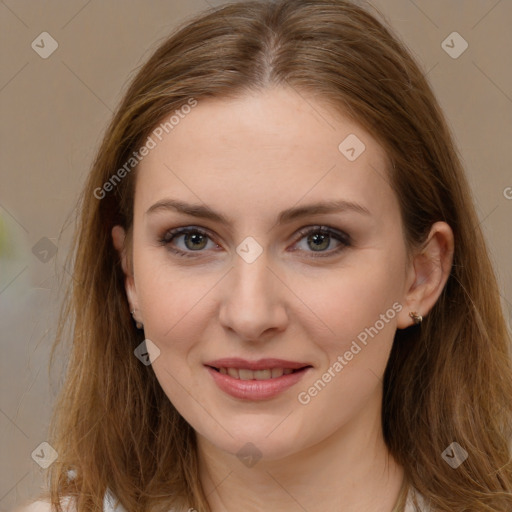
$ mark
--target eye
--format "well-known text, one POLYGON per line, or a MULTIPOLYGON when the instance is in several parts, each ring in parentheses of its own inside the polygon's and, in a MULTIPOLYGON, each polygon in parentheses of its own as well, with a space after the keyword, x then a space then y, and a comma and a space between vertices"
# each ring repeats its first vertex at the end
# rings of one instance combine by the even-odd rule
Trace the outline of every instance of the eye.
MULTIPOLYGON (((207 243, 211 236, 205 231, 200 228, 194 227, 184 227, 182 228, 177 228, 166 232, 164 236, 159 241, 162 245, 167 246, 168 249, 179 256, 188 257, 195 257, 194 252, 200 252, 207 247, 207 243), (180 238, 183 242, 182 248, 177 248, 175 245, 180 238)), ((214 243, 217 248, 219 246, 214 243)))
MULTIPOLYGON (((351 246, 351 241, 350 236, 340 231, 324 226, 314 226, 301 229, 297 234, 301 236, 294 245, 295 246, 305 238, 306 244, 306 248, 301 248, 302 251, 316 253, 312 257, 325 257, 332 256, 340 252, 347 247, 351 246), (333 239, 338 242, 338 246, 334 249, 326 251, 332 244, 333 239)), ((199 253, 208 247, 208 240, 214 245, 210 249, 220 247, 211 238, 210 234, 206 231, 197 227, 191 226, 173 229, 166 232, 159 240, 160 244, 167 247, 173 253, 181 257, 196 257, 195 253, 199 253), (182 246, 178 248, 178 241, 181 241, 182 246)), ((292 249, 293 252, 298 249, 292 249)))
POLYGON ((300 238, 296 244, 305 238, 306 245, 306 249, 300 249, 309 252, 314 252, 313 257, 325 257, 332 256, 340 252, 347 247, 351 246, 351 241, 350 236, 344 233, 325 226, 313 226, 315 227, 305 228, 299 231, 300 238), (332 244, 333 239, 338 241, 338 245, 335 249, 327 251, 325 249, 329 248, 332 244))

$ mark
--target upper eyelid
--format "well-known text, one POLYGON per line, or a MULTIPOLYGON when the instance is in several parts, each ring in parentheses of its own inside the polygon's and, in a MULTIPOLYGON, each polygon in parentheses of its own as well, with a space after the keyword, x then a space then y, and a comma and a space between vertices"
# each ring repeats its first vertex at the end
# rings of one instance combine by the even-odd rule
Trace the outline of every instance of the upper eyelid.
POLYGON ((352 237, 347 233, 343 230, 324 225, 316 224, 312 224, 314 225, 309 225, 302 228, 296 231, 297 234, 303 236, 307 235, 309 232, 313 232, 317 231, 319 232, 324 231, 329 234, 337 234, 348 242, 352 242, 352 237))

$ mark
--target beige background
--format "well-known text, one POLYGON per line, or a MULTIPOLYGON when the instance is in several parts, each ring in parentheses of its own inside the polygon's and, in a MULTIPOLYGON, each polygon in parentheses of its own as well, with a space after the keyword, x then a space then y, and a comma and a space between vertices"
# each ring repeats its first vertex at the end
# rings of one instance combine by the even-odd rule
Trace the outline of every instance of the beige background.
MULTIPOLYGON (((51 407, 61 379, 60 375, 47 376, 48 355, 55 331, 55 320, 60 298, 59 282, 66 273, 63 267, 73 225, 70 217, 99 140, 129 78, 175 25, 187 16, 218 2, 198 0, 108 1, 61 1, 1 0, 0 7, 1 58, 0 97, 1 118, 0 131, 1 168, 0 215, 9 244, 1 244, 0 275, 1 344, 0 440, 2 457, 0 472, 0 511, 10 510, 35 494, 44 481, 45 471, 32 460, 31 454, 45 438, 51 407), (45 30, 58 42, 58 48, 47 60, 40 57, 30 45, 45 30), (36 246, 49 250, 46 264, 31 250, 36 246), (51 241, 59 250, 52 258, 51 241)), ((450 123, 467 170, 480 218, 499 277, 504 307, 509 323, 512 313, 511 230, 512 188, 512 73, 510 68, 512 7, 511 0, 379 0, 371 3, 379 7, 425 69, 450 123), (440 43, 455 30, 470 44, 467 50, 455 60, 444 51, 440 43)))

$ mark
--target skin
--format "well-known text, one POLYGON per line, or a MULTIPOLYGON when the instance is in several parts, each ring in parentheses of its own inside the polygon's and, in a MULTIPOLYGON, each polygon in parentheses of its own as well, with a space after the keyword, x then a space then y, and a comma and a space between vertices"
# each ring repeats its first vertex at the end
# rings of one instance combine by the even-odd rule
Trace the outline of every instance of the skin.
POLYGON ((161 350, 152 367, 168 398, 197 433, 201 479, 213 512, 248 510, 351 512, 363 510, 390 512, 396 503, 404 472, 389 454, 383 440, 380 421, 383 375, 396 330, 411 326, 410 310, 427 315, 447 281, 453 256, 453 232, 445 222, 434 223, 425 248, 408 258, 397 199, 387 182, 385 152, 377 142, 358 125, 334 112, 319 100, 281 87, 237 98, 202 100, 142 161, 137 172, 132 247, 126 246, 124 229, 116 225, 111 234, 124 266, 127 297, 136 320, 143 323, 145 335, 161 350), (274 398, 262 401, 235 399, 219 389, 203 365, 209 360, 234 356, 255 360, 268 356, 302 362, 313 366, 299 383, 274 398), (359 333, 374 324, 396 302, 403 307, 307 405, 301 404, 296 397, 315 383, 351 345, 359 333), (278 226, 277 216, 284 209, 322 201, 344 199, 368 208, 369 216, 351 211, 306 216, 278 226), (205 205, 229 218, 228 225, 168 210, 145 213, 154 203, 167 198, 205 205), (317 248, 312 237, 297 234, 300 228, 324 226, 349 234, 353 244, 346 247, 333 236, 317 248), (180 235, 166 247, 159 242, 167 230, 189 226, 204 228, 210 237, 191 241, 180 235), (367 147, 355 161, 349 161, 337 147, 350 134, 355 134, 367 147), (248 236, 255 238, 264 252, 250 265, 235 250, 248 236), (263 457, 250 468, 235 455, 248 441, 255 445, 263 457), (192 253, 192 257, 180 257, 168 250, 170 246, 192 253))

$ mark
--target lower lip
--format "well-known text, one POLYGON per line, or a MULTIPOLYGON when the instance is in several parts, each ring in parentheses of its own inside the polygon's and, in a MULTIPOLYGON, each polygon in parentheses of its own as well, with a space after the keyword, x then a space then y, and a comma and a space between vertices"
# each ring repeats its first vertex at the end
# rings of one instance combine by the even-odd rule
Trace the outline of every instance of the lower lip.
POLYGON ((215 382, 222 391, 236 398, 248 400, 263 400, 272 398, 299 382, 311 367, 305 368, 293 373, 276 378, 261 380, 242 380, 234 378, 228 375, 222 374, 210 367, 206 367, 215 382))

